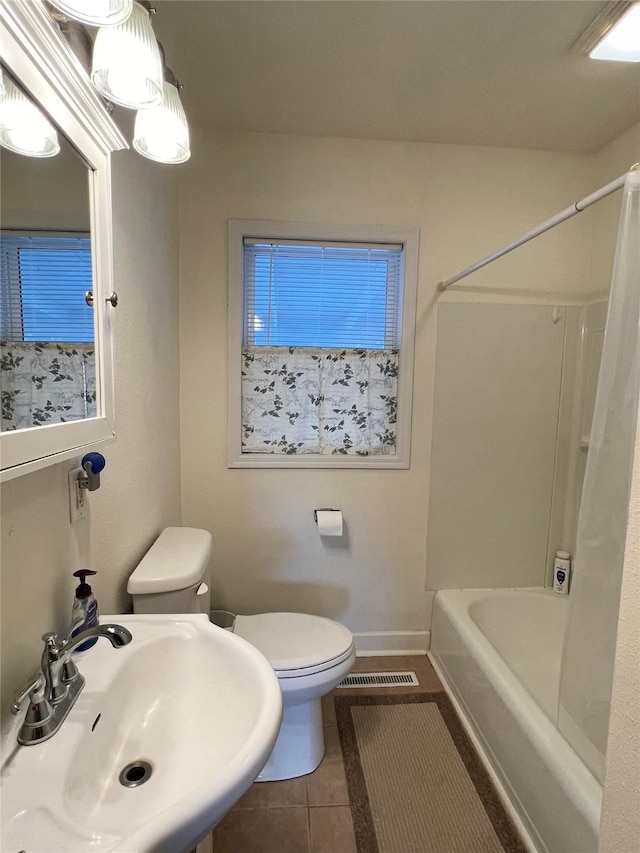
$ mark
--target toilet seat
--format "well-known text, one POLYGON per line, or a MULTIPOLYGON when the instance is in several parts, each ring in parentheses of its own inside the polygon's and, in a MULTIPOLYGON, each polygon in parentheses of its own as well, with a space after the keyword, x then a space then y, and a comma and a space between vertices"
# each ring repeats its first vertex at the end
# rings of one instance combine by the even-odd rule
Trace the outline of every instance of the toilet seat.
POLYGON ((294 678, 321 672, 338 665, 352 654, 353 639, 350 631, 344 626, 328 618, 298 613, 266 613, 249 616, 236 616, 234 633, 251 643, 268 659, 279 678, 294 678))

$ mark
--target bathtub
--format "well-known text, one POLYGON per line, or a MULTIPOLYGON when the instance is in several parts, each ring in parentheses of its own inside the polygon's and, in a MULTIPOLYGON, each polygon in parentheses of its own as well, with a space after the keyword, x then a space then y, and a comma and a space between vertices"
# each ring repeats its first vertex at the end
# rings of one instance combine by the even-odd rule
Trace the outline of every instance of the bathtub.
POLYGON ((530 849, 546 853, 597 853, 602 787, 556 727, 562 641, 568 612, 568 600, 544 589, 519 589, 515 590, 438 590, 434 599, 430 657, 469 732, 497 780, 530 849))

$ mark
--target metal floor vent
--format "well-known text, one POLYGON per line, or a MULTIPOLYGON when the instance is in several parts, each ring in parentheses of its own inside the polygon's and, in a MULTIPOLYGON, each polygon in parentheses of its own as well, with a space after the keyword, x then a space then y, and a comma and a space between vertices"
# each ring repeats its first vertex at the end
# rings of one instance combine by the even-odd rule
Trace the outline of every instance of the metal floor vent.
POLYGON ((383 672, 361 673, 348 675, 343 681, 338 684, 338 688, 392 687, 396 686, 419 685, 415 672, 411 671, 396 672, 383 672))

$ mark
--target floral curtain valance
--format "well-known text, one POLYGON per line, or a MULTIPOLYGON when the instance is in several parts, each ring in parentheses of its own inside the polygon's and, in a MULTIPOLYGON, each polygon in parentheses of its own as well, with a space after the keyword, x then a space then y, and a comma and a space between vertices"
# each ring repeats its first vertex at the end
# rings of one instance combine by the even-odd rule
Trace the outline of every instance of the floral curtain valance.
POLYGON ((391 455, 396 453, 397 386, 398 378, 398 350, 331 349, 323 348, 254 346, 243 348, 242 391, 242 453, 348 455, 391 455))
POLYGON ((0 342, 1 355, 0 370, 2 397, 2 430, 7 431, 54 423, 58 423, 96 416, 95 343, 7 342, 0 342))

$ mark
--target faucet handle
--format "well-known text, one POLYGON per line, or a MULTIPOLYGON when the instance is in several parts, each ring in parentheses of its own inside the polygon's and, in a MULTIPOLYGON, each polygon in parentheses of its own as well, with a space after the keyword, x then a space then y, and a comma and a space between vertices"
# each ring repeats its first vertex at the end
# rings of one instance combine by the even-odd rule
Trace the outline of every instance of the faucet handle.
POLYGON ((48 648, 51 648, 58 645, 58 636, 56 632, 47 632, 41 636, 42 640, 48 648))
POLYGON ((33 674, 26 685, 19 691, 10 707, 11 712, 14 716, 18 714, 24 701, 28 698, 32 699, 37 703, 40 699, 40 693, 44 698, 44 692, 46 684, 44 676, 41 671, 33 674))
POLYGON ((39 731, 53 719, 53 708, 46 696, 46 679, 41 671, 33 675, 26 686, 19 692, 10 708, 12 714, 17 715, 24 700, 28 697, 29 704, 23 724, 18 739, 20 743, 28 743, 32 741, 22 739, 23 733, 39 731))
POLYGON ((56 632, 46 632, 41 638, 44 643, 44 647, 42 655, 42 670, 45 671, 45 663, 58 660, 60 656, 61 649, 64 644, 64 640, 61 640, 56 632))
POLYGON ((59 678, 52 678, 52 669, 60 659, 62 646, 55 632, 47 632, 41 636, 44 644, 41 660, 41 669, 45 676, 48 693, 48 699, 51 703, 56 704, 63 700, 67 694, 67 684, 70 679, 63 683, 59 678))

